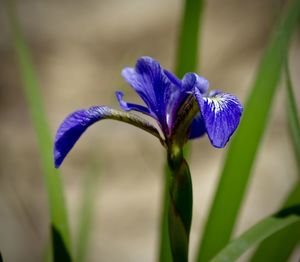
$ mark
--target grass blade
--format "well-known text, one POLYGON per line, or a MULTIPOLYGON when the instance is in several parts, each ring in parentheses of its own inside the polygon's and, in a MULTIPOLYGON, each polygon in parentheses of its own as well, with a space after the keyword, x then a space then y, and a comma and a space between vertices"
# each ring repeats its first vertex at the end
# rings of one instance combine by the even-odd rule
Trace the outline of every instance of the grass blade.
POLYGON ((80 207, 79 218, 80 216, 76 246, 75 261, 77 262, 86 261, 87 251, 90 235, 92 227, 93 217, 94 212, 93 212, 97 199, 96 194, 98 190, 98 184, 100 175, 98 165, 95 163, 92 169, 86 178, 82 198, 82 202, 80 207))
POLYGON ((273 99, 280 76, 284 58, 283 53, 287 52, 289 41, 297 24, 300 11, 300 1, 297 0, 292 2, 287 12, 283 14, 276 26, 274 33, 268 46, 262 58, 251 93, 245 107, 244 113, 239 127, 229 147, 220 179, 207 222, 198 254, 197 261, 201 262, 208 261, 228 243, 231 237, 232 233, 247 186, 258 147, 265 129, 267 122, 273 99), (226 212, 223 211, 226 207, 226 212))
MULTIPOLYGON (((196 72, 197 70, 198 55, 200 28, 200 24, 201 16, 203 12, 204 0, 184 0, 184 6, 182 16, 181 27, 178 40, 177 54, 177 58, 175 70, 177 76, 181 78, 187 72, 196 72)), ((159 256, 159 261, 163 262, 167 262, 172 261, 171 254, 169 238, 168 233, 168 221, 167 217, 168 213, 169 191, 169 180, 170 174, 166 162, 164 169, 164 176, 165 178, 164 183, 164 187, 163 204, 161 214, 160 239, 159 256)), ((185 149, 185 155, 188 155, 188 149, 185 149)))
MULTIPOLYGON (((232 241, 220 252, 210 261, 212 262, 228 262, 235 261, 246 251, 254 245, 266 238, 273 235, 273 234, 290 226, 300 222, 300 205, 296 205, 286 209, 272 216, 267 218, 256 224, 244 233, 239 237, 232 241)), ((260 260, 263 261, 280 261, 278 260, 260 260)))
POLYGON ((52 225, 51 229, 52 243, 52 251, 53 255, 52 257, 53 261, 58 262, 70 262, 72 261, 70 253, 66 246, 62 237, 62 234, 52 225))
POLYGON ((182 15, 182 19, 180 32, 178 41, 177 56, 176 67, 175 71, 177 76, 181 78, 185 73, 190 72, 197 72, 198 60, 199 41, 200 29, 200 23, 202 16, 204 4, 204 0, 185 0, 185 3, 182 15))
MULTIPOLYGON (((291 253, 297 244, 300 240, 300 222, 299 222, 277 233, 263 241, 257 249, 251 259, 252 262, 261 261, 287 261, 291 253)), ((291 134, 295 151, 296 160, 298 165, 298 172, 300 176, 300 173, 300 128, 297 108, 292 86, 288 65, 288 62, 286 58, 285 71, 286 78, 287 98, 287 108, 291 134)), ((298 182, 292 190, 285 202, 284 206, 288 206, 292 204, 300 204, 300 177, 299 178, 298 182)))
POLYGON ((291 135, 295 152, 296 161, 297 161, 299 177, 300 175, 300 125, 299 120, 298 111, 292 85, 289 68, 288 63, 288 61, 286 61, 285 71, 286 77, 287 98, 287 106, 288 116, 290 128, 291 135))
MULTIPOLYGON (((287 261, 291 253, 299 241, 300 239, 300 222, 296 222, 298 223, 293 224, 271 236, 266 239, 260 244, 258 248, 253 255, 250 261, 254 262, 267 261, 287 261)), ((294 205, 300 203, 300 182, 300 181, 296 184, 285 202, 284 206, 289 206, 294 205)))
POLYGON ((32 63, 29 50, 22 35, 20 26, 17 20, 15 2, 7 0, 7 11, 12 33, 13 40, 15 47, 17 59, 19 66, 24 90, 31 115, 32 121, 36 132, 43 170, 48 196, 51 227, 55 229, 56 234, 56 238, 53 237, 54 244, 58 243, 55 239, 61 238, 60 245, 64 244, 64 247, 58 247, 66 250, 70 255, 70 240, 68 220, 63 191, 63 187, 59 173, 54 167, 53 160, 53 147, 51 135, 43 108, 43 105, 39 91, 37 80, 33 64, 32 63))

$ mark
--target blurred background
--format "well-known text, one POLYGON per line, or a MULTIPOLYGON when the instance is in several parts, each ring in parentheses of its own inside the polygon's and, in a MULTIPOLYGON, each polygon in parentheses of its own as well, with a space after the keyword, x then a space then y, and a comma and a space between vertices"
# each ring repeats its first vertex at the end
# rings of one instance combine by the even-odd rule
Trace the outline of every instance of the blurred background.
MULTIPOLYGON (((183 2, 178 0, 152 1, 128 0, 45 1, 27 0, 17 2, 18 12, 23 31, 31 50, 49 122, 54 137, 57 128, 65 116, 76 109, 97 105, 106 105, 118 107, 114 94, 116 90, 125 91, 127 101, 138 101, 137 96, 119 75, 123 67, 134 65, 137 58, 143 55, 151 56, 160 61, 163 67, 173 70, 175 62, 176 45, 183 2)), ((79 206, 86 177, 92 172, 97 172, 97 189, 93 220, 93 225, 87 261, 155 261, 158 245, 163 174, 164 150, 155 138, 133 127, 114 121, 104 121, 89 129, 68 156, 61 168, 65 187, 72 235, 76 235, 79 213, 79 206)), ((1 144, 0 171, 0 249, 6 261, 41 261, 44 256, 48 240, 48 217, 47 199, 35 134, 29 114, 17 65, 4 4, 0 1, 0 140, 1 144)), ((233 0, 221 1, 209 0, 204 11, 201 41, 199 74, 209 79, 211 88, 234 93, 245 103, 261 55, 281 5, 280 1, 268 0, 243 1, 233 0)), ((254 172, 235 234, 239 234, 265 216, 277 209, 297 178, 296 165, 289 136, 285 106, 285 92, 281 87, 277 94, 268 127, 254 168, 254 172)), ((194 189, 194 205, 191 238, 191 256, 195 253, 199 232, 203 226, 226 151, 212 148, 206 136, 193 142, 190 163, 194 189)), ((290 58, 292 79, 299 103, 300 36, 299 29, 291 43, 290 58)), ((293 256, 294 262, 300 255, 299 247, 293 256)), ((245 255, 240 261, 246 261, 245 255)))

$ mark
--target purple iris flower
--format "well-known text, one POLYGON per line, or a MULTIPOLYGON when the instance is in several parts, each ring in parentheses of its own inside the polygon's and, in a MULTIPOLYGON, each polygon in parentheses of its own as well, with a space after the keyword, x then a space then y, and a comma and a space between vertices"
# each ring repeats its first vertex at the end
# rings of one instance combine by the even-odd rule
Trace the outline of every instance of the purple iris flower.
POLYGON ((180 80, 170 72, 162 68, 157 61, 149 57, 142 57, 137 60, 135 68, 126 68, 122 71, 122 75, 143 101, 145 105, 140 105, 127 102, 123 100, 123 93, 119 91, 115 93, 122 111, 114 109, 107 106, 94 106, 90 108, 76 111, 68 116, 63 122, 56 133, 54 149, 54 154, 55 166, 58 168, 68 153, 80 137, 89 126, 102 119, 113 119, 129 123, 143 129, 159 138, 162 144, 167 146, 177 140, 182 144, 189 139, 197 138, 206 133, 214 147, 220 148, 224 147, 238 126, 243 109, 237 98, 233 95, 219 91, 212 91, 208 92, 209 84, 207 79, 194 73, 188 73, 180 80), (135 111, 149 116, 155 119, 159 127, 160 133, 154 125, 136 115, 126 111, 135 111))

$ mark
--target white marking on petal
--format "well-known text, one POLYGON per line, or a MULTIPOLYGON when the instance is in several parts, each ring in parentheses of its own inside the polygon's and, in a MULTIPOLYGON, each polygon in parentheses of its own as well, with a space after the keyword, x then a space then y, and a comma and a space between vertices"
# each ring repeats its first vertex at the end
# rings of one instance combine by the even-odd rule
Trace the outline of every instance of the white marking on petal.
POLYGON ((196 97, 200 108, 201 114, 204 120, 206 128, 207 133, 212 143, 216 147, 224 147, 233 133, 237 127, 242 113, 242 107, 240 103, 236 97, 230 94, 219 91, 213 91, 208 94, 209 95, 204 97, 200 94, 196 92, 196 97))

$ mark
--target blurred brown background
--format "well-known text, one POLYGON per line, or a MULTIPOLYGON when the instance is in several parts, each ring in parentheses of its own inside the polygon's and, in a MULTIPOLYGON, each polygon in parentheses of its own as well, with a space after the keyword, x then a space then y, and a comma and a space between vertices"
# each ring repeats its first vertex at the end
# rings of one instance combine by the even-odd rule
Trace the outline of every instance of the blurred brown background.
MULTIPOLYGON (((175 61, 176 43, 182 5, 180 0, 150 1, 126 0, 47 1, 27 0, 18 2, 18 10, 23 30, 31 49, 49 122, 54 137, 56 128, 67 114, 76 109, 105 104, 118 107, 113 91, 120 90, 126 91, 126 100, 136 101, 136 95, 120 76, 121 69, 126 66, 133 66, 138 56, 147 55, 156 58, 164 67, 172 69, 175 61)), ((162 170, 165 152, 155 138, 130 126, 111 121, 105 121, 92 127, 80 140, 62 166, 62 170, 73 237, 76 233, 80 198, 85 178, 95 164, 99 170, 100 174, 90 247, 87 261, 155 261, 158 244, 158 231, 163 177, 162 170)), ((25 99, 11 41, 4 4, 0 1, 0 119, 1 123, 0 136, 0 249, 6 261, 42 261, 48 238, 48 218, 47 201, 36 140, 25 99)), ((202 62, 198 73, 210 80, 211 88, 235 93, 244 103, 264 47, 281 4, 280 1, 245 1, 231 0, 225 1, 209 0, 206 6, 203 22, 200 57, 202 62)), ((236 233, 238 234, 266 215, 276 210, 297 178, 297 173, 287 126, 284 88, 277 93, 268 128, 262 143, 236 233)), ((190 163, 194 186, 194 209, 191 239, 191 255, 195 253, 199 232, 203 225, 226 150, 212 148, 205 137, 194 142, 190 163)), ((300 67, 299 30, 292 42, 290 56, 292 79, 299 99, 300 67)), ((291 261, 297 261, 300 252, 298 248, 291 261)), ((247 260, 245 255, 240 261, 247 260)))

